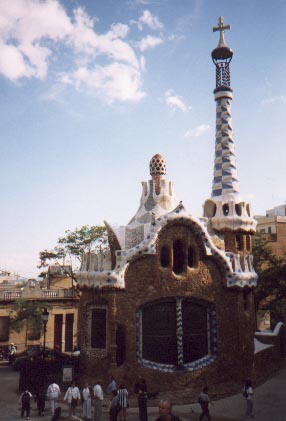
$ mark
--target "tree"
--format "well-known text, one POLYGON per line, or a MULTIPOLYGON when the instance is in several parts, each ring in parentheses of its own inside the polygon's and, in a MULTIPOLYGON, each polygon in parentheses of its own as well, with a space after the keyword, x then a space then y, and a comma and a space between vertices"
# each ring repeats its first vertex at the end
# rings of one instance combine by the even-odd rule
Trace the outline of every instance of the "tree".
POLYGON ((44 308, 50 308, 50 306, 46 303, 23 299, 17 299, 14 303, 11 309, 10 314, 10 329, 18 333, 25 328, 25 346, 27 346, 29 332, 36 332, 40 334, 42 330, 43 326, 42 317, 42 313, 44 308))
POLYGON ((68 258, 69 263, 70 265, 74 261, 79 262, 83 253, 87 253, 93 251, 97 251, 104 250, 107 244, 106 226, 93 226, 85 225, 80 228, 75 228, 74 232, 69 230, 65 231, 65 236, 59 238, 56 245, 53 249, 41 251, 39 254, 40 263, 38 267, 41 268, 46 267, 52 263, 55 263, 65 265, 68 258))
POLYGON ((284 319, 286 311, 286 261, 285 257, 278 257, 273 254, 269 246, 265 235, 258 233, 254 236, 253 247, 254 266, 258 276, 258 285, 254 292, 256 307, 257 309, 262 300, 266 299, 266 304, 263 308, 270 310, 274 319, 284 319))

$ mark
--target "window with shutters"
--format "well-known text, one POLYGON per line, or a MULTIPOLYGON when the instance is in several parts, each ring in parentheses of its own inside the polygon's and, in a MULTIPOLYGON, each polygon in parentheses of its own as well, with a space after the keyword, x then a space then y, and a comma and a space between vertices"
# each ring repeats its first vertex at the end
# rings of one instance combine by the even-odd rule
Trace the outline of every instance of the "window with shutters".
POLYGON ((192 298, 176 297, 169 298, 148 303, 141 307, 137 314, 138 323, 137 342, 137 356, 143 365, 160 369, 167 365, 170 370, 192 369, 195 363, 197 368, 201 368, 197 362, 202 361, 206 364, 213 361, 216 353, 215 324, 215 314, 214 305, 205 301, 192 298))
POLYGON ((102 349, 106 348, 106 309, 102 308, 97 308, 92 310, 91 331, 91 347, 94 348, 98 348, 102 349))

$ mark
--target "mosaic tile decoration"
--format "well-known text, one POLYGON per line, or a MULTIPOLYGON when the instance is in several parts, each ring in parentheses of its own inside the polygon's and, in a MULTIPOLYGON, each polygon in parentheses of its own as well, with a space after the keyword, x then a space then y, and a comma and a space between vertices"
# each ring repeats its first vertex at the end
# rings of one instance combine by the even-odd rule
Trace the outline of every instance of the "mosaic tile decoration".
POLYGON ((225 195, 231 193, 239 193, 239 184, 237 175, 236 160, 233 137, 232 136, 231 100, 232 99, 223 97, 216 99, 216 134, 215 157, 214 176, 212 190, 212 196, 215 197, 225 195))
POLYGON ((156 219, 148 226, 149 232, 146 238, 139 244, 127 250, 122 250, 116 251, 116 265, 115 270, 90 271, 88 262, 86 260, 86 265, 82 264, 80 270, 76 275, 78 283, 81 286, 100 288, 106 287, 125 288, 125 273, 131 261, 138 256, 146 254, 156 254, 156 242, 161 229, 170 221, 183 218, 189 222, 195 232, 202 238, 206 254, 210 256, 214 256, 224 269, 225 281, 227 287, 253 287, 257 285, 257 275, 254 270, 250 257, 247 264, 243 271, 239 263, 239 255, 232 253, 227 253, 215 246, 210 235, 207 230, 206 223, 206 218, 197 218, 187 213, 181 202, 174 210, 156 219))

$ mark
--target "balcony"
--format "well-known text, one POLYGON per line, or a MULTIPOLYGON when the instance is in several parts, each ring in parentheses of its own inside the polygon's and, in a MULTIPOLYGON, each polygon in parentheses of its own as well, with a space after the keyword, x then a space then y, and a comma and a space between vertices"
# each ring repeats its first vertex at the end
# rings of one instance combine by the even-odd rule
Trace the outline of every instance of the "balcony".
POLYGON ((41 289, 43 290, 35 289, 16 289, 4 290, 0 291, 0 301, 14 301, 18 299, 29 299, 46 301, 49 300, 55 300, 72 299, 70 298, 78 299, 73 289, 41 289))

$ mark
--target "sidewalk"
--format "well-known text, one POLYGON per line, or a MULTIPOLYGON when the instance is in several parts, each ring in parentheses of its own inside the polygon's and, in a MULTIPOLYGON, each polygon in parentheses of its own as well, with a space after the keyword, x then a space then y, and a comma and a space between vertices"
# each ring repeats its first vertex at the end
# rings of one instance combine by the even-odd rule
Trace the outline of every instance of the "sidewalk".
MULTIPOLYGON (((254 407, 255 419, 261 421, 286 421, 286 367, 273 377, 254 390, 254 407)), ((20 412, 18 408, 18 403, 19 395, 17 391, 19 373, 12 370, 11 368, 0 363, 0 379, 1 383, 0 406, 0 420, 11 421, 21 421, 20 412)), ((241 393, 233 396, 215 401, 213 406, 209 405, 213 421, 237 421, 244 420, 245 401, 241 393)), ((200 407, 198 403, 193 404, 174 406, 173 409, 174 414, 180 417, 181 421, 189 421, 198 420, 200 412, 200 407)), ((37 417, 36 405, 33 401, 30 419, 34 421, 50 421, 49 406, 48 401, 46 407, 47 414, 43 417, 37 417)), ((158 415, 158 409, 152 401, 148 401, 148 411, 149 421, 154 421, 158 415)), ((138 408, 128 408, 127 421, 139 421, 138 408)), ((103 409, 103 421, 108 421, 108 409, 106 405, 103 409)), ((63 415, 67 417, 67 407, 66 403, 61 403, 63 410, 63 415)), ((77 414, 80 415, 80 407, 77 414)))

